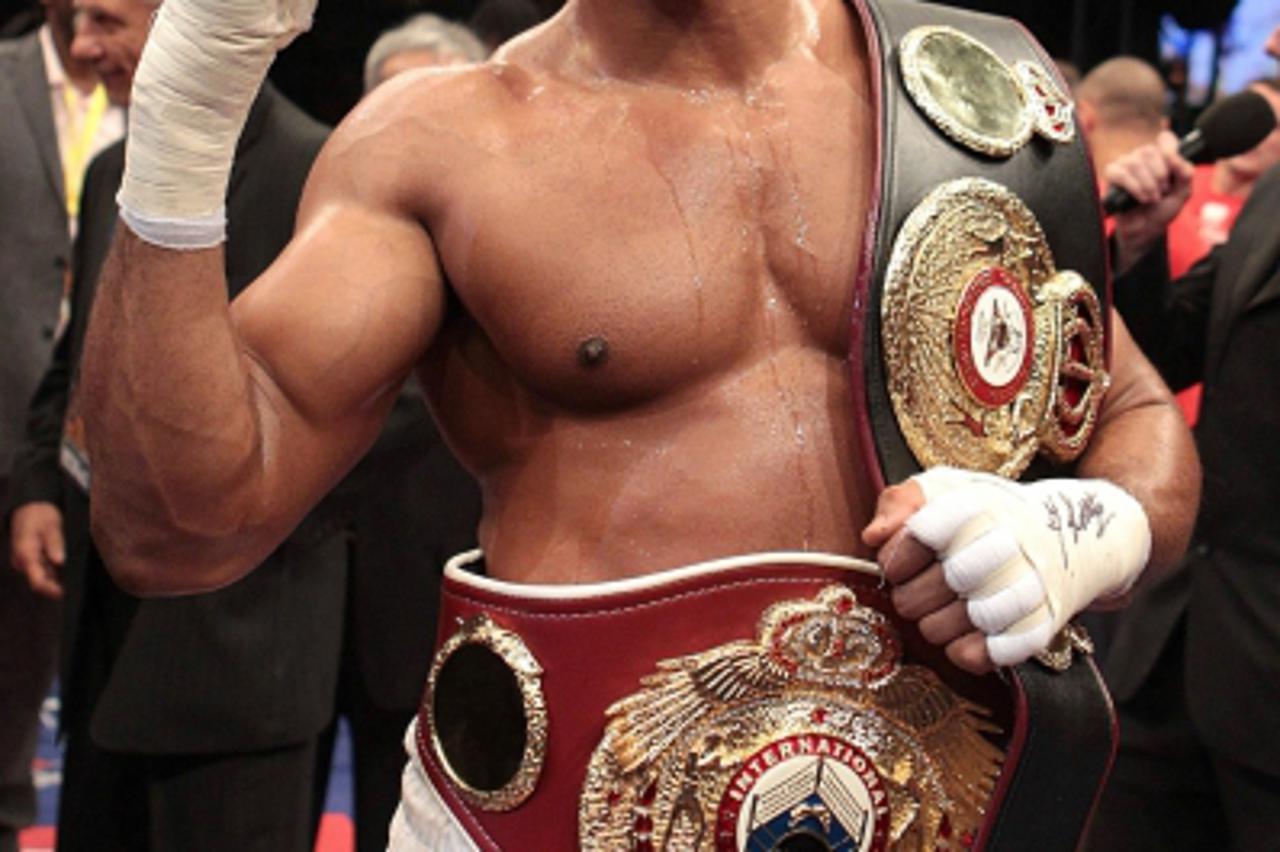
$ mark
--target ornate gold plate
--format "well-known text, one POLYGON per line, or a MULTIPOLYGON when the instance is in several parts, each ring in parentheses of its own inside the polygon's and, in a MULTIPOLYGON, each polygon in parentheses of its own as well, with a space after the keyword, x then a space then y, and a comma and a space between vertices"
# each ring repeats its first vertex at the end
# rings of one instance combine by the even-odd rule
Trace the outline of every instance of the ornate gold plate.
POLYGON ((458 629, 438 650, 428 677, 426 704, 433 752, 445 773, 466 801, 483 810, 506 811, 524 802, 535 788, 542 769, 547 743, 547 713, 541 685, 542 668, 519 636, 496 625, 487 615, 481 614, 461 622, 458 629))
POLYGON ((1052 374, 1057 377, 1050 411, 1042 421, 1039 437, 1042 453, 1059 463, 1072 461, 1082 453, 1095 425, 1102 399, 1110 385, 1110 377, 1105 368, 1105 326, 1102 308, 1092 288, 1076 273, 1067 271, 1058 273, 1043 289, 1043 301, 1052 312, 1047 324, 1059 334, 1052 374))
POLYGON ((889 394, 897 421, 910 449, 923 467, 948 464, 1017 477, 1040 451, 1059 463, 1071 461, 1084 450, 1109 380, 1104 363, 1102 311, 1088 283, 1073 272, 1057 272, 1048 243, 1032 212, 1013 193, 989 180, 966 178, 944 183, 911 212, 896 239, 886 273, 882 306, 882 341, 889 394))
POLYGON ((893 625, 846 586, 832 584, 812 599, 786 600, 770 606, 762 615, 755 640, 736 641, 682 658, 661 661, 637 692, 609 707, 607 728, 591 759, 580 800, 579 839, 581 849, 773 850, 805 836, 821 848, 863 850, 940 848, 938 844, 976 836, 1004 755, 985 735, 998 732, 985 709, 958 696, 929 669, 902 661, 900 639, 893 625))
POLYGON ((906 90, 917 107, 947 136, 968 149, 998 158, 1009 157, 1023 147, 1037 132, 1053 142, 1069 142, 1075 137, 1071 103, 1040 65, 1023 60, 1011 67, 984 44, 955 28, 944 26, 920 26, 906 33, 899 46, 899 63, 906 90))

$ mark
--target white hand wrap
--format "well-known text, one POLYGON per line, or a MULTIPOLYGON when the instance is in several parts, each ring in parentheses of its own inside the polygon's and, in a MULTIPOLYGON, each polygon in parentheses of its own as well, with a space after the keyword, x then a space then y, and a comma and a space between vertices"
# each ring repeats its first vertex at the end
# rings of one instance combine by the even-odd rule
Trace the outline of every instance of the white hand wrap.
POLYGON ((125 223, 142 239, 167 248, 190 249, 211 247, 225 240, 225 195, 235 148, 249 110, 276 53, 309 26, 316 0, 168 0, 161 5, 135 75, 131 98, 125 172, 118 200, 125 223))
POLYGON ((906 522, 912 536, 938 553, 948 586, 966 601, 971 621, 987 636, 988 653, 997 665, 1014 665, 1041 651, 1073 615, 1098 599, 1122 595, 1134 584, 1149 558, 1151 543, 1150 523, 1139 501, 1115 485, 1102 480, 1051 479, 1022 484, 984 473, 939 467, 913 477, 925 493, 927 503, 906 522))

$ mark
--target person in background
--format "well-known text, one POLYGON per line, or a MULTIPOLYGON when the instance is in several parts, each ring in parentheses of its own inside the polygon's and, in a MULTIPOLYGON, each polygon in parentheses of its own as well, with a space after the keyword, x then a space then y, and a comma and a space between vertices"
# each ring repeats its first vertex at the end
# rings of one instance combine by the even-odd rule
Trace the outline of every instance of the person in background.
POLYGON ((1080 127, 1088 140, 1093 163, 1100 180, 1107 164, 1141 145, 1152 142, 1161 131, 1169 126, 1166 116, 1167 93, 1164 81, 1157 70, 1145 61, 1131 56, 1120 56, 1102 62, 1084 76, 1074 90, 1080 127))
MULTIPOLYGON (((34 396, 12 475, 13 559, 34 587, 62 594, 61 734, 66 746, 58 820, 58 849, 70 852, 184 852, 267 849, 277 852, 300 852, 310 847, 312 788, 318 735, 332 721, 345 590, 346 540, 338 515, 321 505, 245 582, 191 598, 139 601, 113 583, 89 533, 88 511, 95 484, 76 392, 85 331, 102 261, 116 225, 116 196, 123 167, 123 145, 115 145, 96 158, 87 175, 74 258, 71 318, 34 396)), ((328 133, 267 85, 256 98, 238 146, 229 200, 230 230, 225 270, 232 294, 266 267, 288 240, 306 172, 328 133)), ((129 102, 132 78, 159 0, 77 0, 72 55, 95 68, 115 103, 129 102)))
POLYGON ((365 62, 364 77, 366 93, 385 80, 405 70, 416 67, 441 67, 483 60, 488 54, 486 47, 468 27, 428 13, 423 13, 414 16, 402 24, 382 34, 370 48, 365 62))
MULTIPOLYGON (((479 487, 455 458, 434 425, 417 382, 410 382, 398 399, 376 444, 326 501, 338 504, 345 520, 347 551, 346 605, 341 629, 343 638, 335 713, 347 721, 350 739, 356 850, 362 852, 386 850, 388 830, 399 796, 404 760, 403 736, 419 704, 434 644, 441 571, 450 556, 475 547, 480 507, 479 487)), ((317 828, 324 807, 337 729, 337 717, 320 737, 313 804, 317 828)))
MULTIPOLYGON (((1177 139, 1169 133, 1111 164, 1107 180, 1126 189, 1144 205, 1115 219, 1115 303, 1140 344, 1174 390, 1203 381, 1203 406, 1194 432, 1204 472, 1203 496, 1188 557, 1176 571, 1140 594, 1121 617, 1104 668, 1120 717, 1121 747, 1093 824, 1090 850, 1274 850, 1280 830, 1280 579, 1280 393, 1280 166, 1259 178, 1225 241, 1171 283, 1162 237, 1191 192, 1193 167, 1178 155, 1177 139)), ((1280 52, 1280 27, 1270 41, 1280 52)))
MULTIPOLYGON (((1256 146, 1246 152, 1195 167, 1189 200, 1168 228, 1170 274, 1178 278, 1216 245, 1224 242, 1249 193, 1262 175, 1280 161, 1280 126, 1256 146)), ((1280 120, 1280 79, 1268 78, 1253 82, 1248 88, 1265 98, 1280 120)))
MULTIPOLYGON (((1101 194, 1106 191, 1105 170, 1109 164, 1139 147, 1153 142, 1170 125, 1166 115, 1167 89, 1158 71, 1143 60, 1132 57, 1117 57, 1100 64, 1083 79, 1076 93, 1080 125, 1090 144, 1090 150, 1101 194)), ((1103 649, 1106 645, 1111 615, 1090 613, 1084 619, 1103 649)), ((1193 423, 1199 396, 1199 387, 1191 387, 1176 395, 1179 405, 1189 423, 1193 423)))
MULTIPOLYGON (((72 0, 43 0, 38 8, 43 22, 34 32, 0 45, 0 313, 0 508, 0 553, 6 564, 0 570, 0 852, 13 852, 18 829, 31 821, 36 811, 31 772, 38 731, 38 712, 51 684, 57 651, 58 588, 40 576, 34 584, 9 568, 10 536, 8 517, 9 468, 22 437, 26 401, 31 397, 63 325, 73 235, 83 176, 90 159, 124 132, 123 111, 111 105, 90 63, 72 55, 72 0)), ((12 544, 21 550, 33 546, 20 532, 12 544)), ((62 542, 52 542, 51 557, 62 560, 62 542)))
MULTIPOLYGON (((1167 230, 1170 273, 1174 278, 1180 276, 1215 246, 1225 241, 1249 193, 1262 174, 1280 161, 1280 129, 1276 129, 1254 149, 1242 154, 1195 167, 1189 200, 1167 230)), ((1203 388, 1197 383, 1179 392, 1177 398, 1189 423, 1194 426, 1197 420, 1203 388)), ((1280 81, 1269 78, 1252 83, 1249 88, 1266 98, 1280 118, 1280 81)))
MULTIPOLYGON (((404 761, 403 736, 417 709, 431 660, 441 573, 448 557, 475 547, 481 505, 478 485, 455 458, 436 429, 416 379, 411 379, 398 398, 376 444, 328 499, 342 506, 349 543, 342 658, 336 703, 337 716, 346 719, 351 736, 356 852, 379 852, 386 849, 390 822, 398 802, 404 761)), ((423 13, 380 36, 371 47, 364 68, 369 91, 394 75, 419 67, 439 67, 478 61, 487 55, 484 46, 465 26, 423 13)), ((316 777, 314 810, 317 826, 322 815, 337 727, 337 718, 321 738, 316 777)))

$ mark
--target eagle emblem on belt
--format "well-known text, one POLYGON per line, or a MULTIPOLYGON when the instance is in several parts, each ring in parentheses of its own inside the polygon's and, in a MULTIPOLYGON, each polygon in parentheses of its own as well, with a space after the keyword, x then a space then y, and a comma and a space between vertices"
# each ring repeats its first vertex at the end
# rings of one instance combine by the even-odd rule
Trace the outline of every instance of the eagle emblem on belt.
POLYGON ((986 709, 956 693, 931 669, 904 661, 902 640, 892 622, 845 585, 831 584, 812 598, 773 603, 761 616, 755 637, 658 663, 655 672, 641 680, 641 689, 608 708, 605 732, 591 759, 579 805, 579 836, 581 849, 769 850, 804 834, 832 849, 935 849, 976 836, 1004 756, 991 737, 999 733, 986 709))

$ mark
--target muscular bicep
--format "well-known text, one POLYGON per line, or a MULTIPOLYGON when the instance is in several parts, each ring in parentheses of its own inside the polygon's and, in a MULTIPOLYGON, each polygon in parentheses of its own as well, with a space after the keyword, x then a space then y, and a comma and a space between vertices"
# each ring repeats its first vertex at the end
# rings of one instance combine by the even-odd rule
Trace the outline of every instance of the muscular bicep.
POLYGON ((296 237, 268 271, 231 304, 231 320, 245 355, 250 391, 257 399, 265 457, 276 462, 267 467, 267 493, 291 511, 297 502, 313 502, 345 472, 373 442, 398 389, 439 328, 445 298, 437 261, 427 231, 411 216, 322 188, 305 199, 296 237))
POLYGON ((331 207, 304 225, 291 245, 267 273, 232 303, 232 320, 247 352, 300 416, 317 423, 337 423, 359 412, 392 384, 402 380, 438 328, 444 303, 437 264, 428 238, 419 225, 365 210, 331 207))

